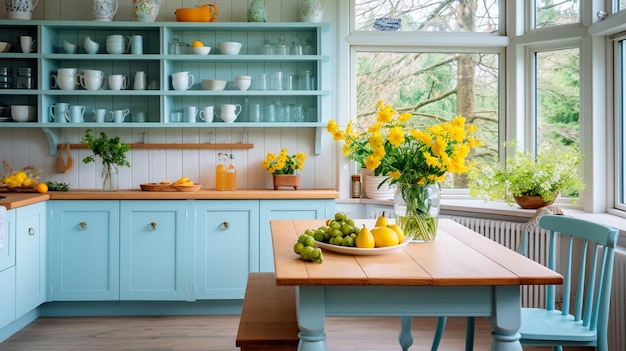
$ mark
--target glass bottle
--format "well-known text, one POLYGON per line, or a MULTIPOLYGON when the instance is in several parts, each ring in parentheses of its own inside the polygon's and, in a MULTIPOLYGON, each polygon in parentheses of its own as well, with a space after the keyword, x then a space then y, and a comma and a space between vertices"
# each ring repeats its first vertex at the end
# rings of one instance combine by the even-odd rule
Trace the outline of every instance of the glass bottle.
POLYGON ((222 153, 218 153, 218 163, 216 166, 216 171, 215 175, 216 181, 216 187, 215 185, 216 190, 221 191, 226 190, 227 185, 226 176, 226 157, 227 155, 222 153))
POLYGON ((303 53, 303 47, 298 39, 296 37, 292 43, 290 50, 290 54, 293 55, 302 55, 303 53))
POLYGON ((278 55, 287 55, 288 53, 288 48, 286 44, 285 39, 282 37, 281 36, 278 40, 278 44, 276 46, 275 54, 278 55))
POLYGON ((236 168, 235 164, 234 155, 230 153, 230 161, 228 166, 226 170, 226 190, 234 191, 237 187, 236 186, 236 168))
POLYGON ((264 42, 264 44, 262 48, 262 54, 265 55, 273 55, 274 53, 274 51, 272 46, 270 43, 269 39, 265 39, 264 42))

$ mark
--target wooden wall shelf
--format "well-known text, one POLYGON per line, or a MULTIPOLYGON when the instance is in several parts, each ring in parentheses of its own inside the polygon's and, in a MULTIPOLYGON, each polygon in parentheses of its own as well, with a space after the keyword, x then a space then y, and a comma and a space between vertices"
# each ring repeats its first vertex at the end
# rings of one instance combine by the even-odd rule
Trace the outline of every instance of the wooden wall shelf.
MULTIPOLYGON (((249 149, 254 147, 254 144, 246 143, 216 143, 194 144, 175 144, 153 143, 129 143, 131 149, 249 149)), ((69 147, 75 149, 88 149, 87 144, 71 144, 70 142, 69 147)), ((57 150, 63 147, 68 144, 57 144, 57 150)))

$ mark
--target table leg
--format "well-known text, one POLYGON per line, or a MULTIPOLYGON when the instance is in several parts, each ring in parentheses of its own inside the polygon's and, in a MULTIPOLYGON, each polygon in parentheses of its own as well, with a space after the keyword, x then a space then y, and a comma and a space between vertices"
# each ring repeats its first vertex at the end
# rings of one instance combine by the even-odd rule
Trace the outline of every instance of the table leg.
POLYGON ((403 351, 407 351, 413 343, 413 338, 411 334, 412 316, 401 316, 401 332, 398 339, 403 351))
POLYGON ((326 336, 324 331, 325 317, 325 310, 324 287, 318 286, 301 286, 296 288, 297 315, 298 325, 300 329, 298 351, 327 351, 326 336))
POLYGON ((492 335, 493 338, 491 351, 523 351, 519 340, 520 338, 519 329, 521 325, 521 295, 519 286, 496 286, 494 289, 494 302, 495 314, 489 319, 493 328, 492 335))

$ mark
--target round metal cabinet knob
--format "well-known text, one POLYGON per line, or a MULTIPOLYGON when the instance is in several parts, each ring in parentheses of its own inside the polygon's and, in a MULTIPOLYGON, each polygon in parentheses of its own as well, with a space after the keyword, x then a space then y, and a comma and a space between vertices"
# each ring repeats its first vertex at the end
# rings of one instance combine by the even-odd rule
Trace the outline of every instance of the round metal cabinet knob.
POLYGON ((220 226, 220 228, 224 230, 229 229, 230 225, 227 221, 224 221, 220 226))
POLYGON ((151 222, 148 226, 150 230, 156 230, 158 226, 156 222, 151 222))
POLYGON ((87 227, 87 223, 83 221, 79 223, 79 229, 81 230, 85 230, 87 227))

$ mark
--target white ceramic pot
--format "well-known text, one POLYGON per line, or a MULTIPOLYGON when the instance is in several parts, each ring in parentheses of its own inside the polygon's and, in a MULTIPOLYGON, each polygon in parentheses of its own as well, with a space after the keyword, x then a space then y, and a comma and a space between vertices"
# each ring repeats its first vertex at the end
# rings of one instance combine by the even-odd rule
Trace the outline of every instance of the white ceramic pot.
POLYGON ((92 5, 92 9, 93 19, 96 21, 112 21, 112 20, 118 9, 118 0, 93 0, 92 5))
POLYGON ((160 8, 161 0, 138 0, 133 2, 133 16, 137 21, 148 22, 154 22, 158 14, 160 8))
POLYGON ((38 2, 38 0, 21 0, 6 0, 6 4, 7 16, 10 19, 23 19, 30 20, 32 16, 32 13, 38 2))

